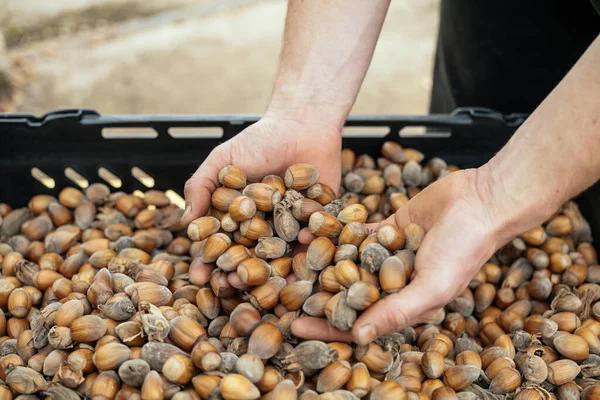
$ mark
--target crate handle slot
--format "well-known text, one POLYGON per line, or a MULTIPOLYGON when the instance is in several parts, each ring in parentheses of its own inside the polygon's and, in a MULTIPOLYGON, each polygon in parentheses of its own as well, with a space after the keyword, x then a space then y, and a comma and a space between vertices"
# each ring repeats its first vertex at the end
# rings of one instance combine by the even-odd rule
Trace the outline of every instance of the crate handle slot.
POLYGON ((56 185, 55 180, 38 168, 37 167, 33 167, 32 169, 31 167, 31 176, 41 183, 41 184, 50 189, 54 189, 56 185))
POLYGON ((168 133, 172 138, 177 139, 218 139, 224 137, 224 129, 219 126, 212 126, 208 127, 171 127, 168 129, 168 133))
POLYGON ((102 137, 105 139, 154 139, 158 137, 158 133, 155 129, 148 127, 118 127, 116 128, 112 127, 110 128, 102 128, 102 137))
POLYGON ((150 188, 154 187, 155 183, 155 181, 153 177, 148 174, 140 168, 136 166, 134 166, 131 170, 131 172, 132 176, 142 183, 146 187, 150 188))
POLYGON ((102 167, 98 169, 98 173, 99 177, 106 181, 110 185, 114 188, 117 189, 122 187, 122 180, 110 171, 107 169, 103 167, 102 167))
POLYGON ((409 125, 401 128, 398 132, 399 137, 405 138, 414 137, 451 137, 451 129, 447 127, 435 127, 420 125, 409 125))
POLYGON ((78 186, 83 189, 88 188, 89 184, 88 180, 75 170, 71 167, 67 167, 66 169, 65 167, 64 173, 67 178, 73 182, 78 186))
POLYGON ((183 209, 185 208, 185 202, 184 198, 177 193, 177 192, 172 189, 169 189, 165 191, 165 195, 168 197, 172 204, 174 204, 180 208, 183 209))
POLYGON ((390 130, 390 126, 362 126, 345 126, 342 131, 342 137, 363 138, 379 138, 384 137, 389 134, 390 130))

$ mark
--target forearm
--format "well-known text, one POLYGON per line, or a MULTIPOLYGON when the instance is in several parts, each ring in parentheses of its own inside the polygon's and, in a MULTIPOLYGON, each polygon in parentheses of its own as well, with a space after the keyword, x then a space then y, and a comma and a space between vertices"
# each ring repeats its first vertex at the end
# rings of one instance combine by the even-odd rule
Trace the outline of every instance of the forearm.
POLYGON ((277 113, 302 119, 309 118, 318 118, 327 123, 337 127, 341 127, 354 102, 367 70, 389 5, 389 0, 289 0, 281 59, 267 115, 277 113))
POLYGON ((517 234, 542 222, 547 218, 564 202, 593 184, 600 176, 600 37, 598 37, 567 75, 528 119, 503 149, 483 168, 487 172, 481 175, 488 177, 488 182, 482 184, 484 195, 502 202, 495 205, 492 214, 502 218, 506 235, 517 234))

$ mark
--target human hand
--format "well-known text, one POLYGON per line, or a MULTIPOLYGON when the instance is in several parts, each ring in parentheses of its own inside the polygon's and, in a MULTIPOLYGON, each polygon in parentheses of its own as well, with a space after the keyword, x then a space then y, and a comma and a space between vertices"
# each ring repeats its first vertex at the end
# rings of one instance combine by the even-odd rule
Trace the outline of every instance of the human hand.
MULTIPOLYGON (((290 165, 307 162, 316 166, 320 173, 319 181, 328 185, 336 190, 339 186, 341 173, 341 126, 305 122, 286 117, 285 118, 271 115, 263 118, 230 140, 215 148, 185 185, 184 191, 186 203, 186 210, 181 222, 186 226, 193 220, 206 214, 209 209, 211 194, 219 185, 218 172, 227 165, 234 165, 246 171, 249 181, 258 181, 263 177, 270 174, 282 176, 290 165)), ((195 260, 190 267, 190 281, 198 286, 208 282, 213 267, 195 260)))
MULTIPOLYGON (((342 332, 329 325, 326 319, 305 316, 293 322, 292 333, 302 338, 330 341, 355 341, 363 345, 381 336, 427 320, 435 312, 458 296, 465 289, 476 272, 511 236, 520 233, 511 228, 507 215, 497 203, 501 199, 491 196, 490 177, 484 168, 455 172, 427 187, 382 224, 395 224, 401 228, 410 223, 416 223, 424 227, 427 233, 417 253, 412 281, 397 293, 387 296, 366 310, 354 324, 352 331, 342 332)), ((305 232, 300 239, 306 241, 307 237, 305 232)))

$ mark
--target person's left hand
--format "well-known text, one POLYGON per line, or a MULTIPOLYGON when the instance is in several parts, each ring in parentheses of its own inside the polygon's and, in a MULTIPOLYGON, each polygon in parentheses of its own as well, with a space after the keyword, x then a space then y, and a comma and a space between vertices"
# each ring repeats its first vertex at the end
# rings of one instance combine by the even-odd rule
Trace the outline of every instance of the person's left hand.
MULTIPOLYGON (((301 338, 329 341, 355 341, 361 344, 366 344, 381 336, 427 320, 439 309, 454 299, 465 289, 476 272, 512 234, 502 229, 504 220, 494 211, 498 209, 487 194, 488 178, 483 168, 455 172, 427 187, 382 224, 395 224, 401 228, 410 223, 417 223, 424 227, 427 233, 417 253, 412 281, 397 293, 385 297, 369 308, 355 322, 352 331, 342 332, 329 325, 326 319, 311 317, 302 317, 292 323, 292 332, 301 338)), ((309 242, 312 238, 309 232, 302 232, 300 241, 309 242)))

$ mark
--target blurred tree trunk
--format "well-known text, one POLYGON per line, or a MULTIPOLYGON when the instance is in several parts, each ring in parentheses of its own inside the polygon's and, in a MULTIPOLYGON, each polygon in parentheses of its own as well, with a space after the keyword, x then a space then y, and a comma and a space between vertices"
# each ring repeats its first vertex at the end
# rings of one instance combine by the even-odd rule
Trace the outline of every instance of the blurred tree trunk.
POLYGON ((12 97, 13 91, 13 87, 10 75, 9 68, 10 63, 8 57, 4 37, 0 30, 0 108, 5 108, 1 106, 4 103, 9 103, 12 97))

